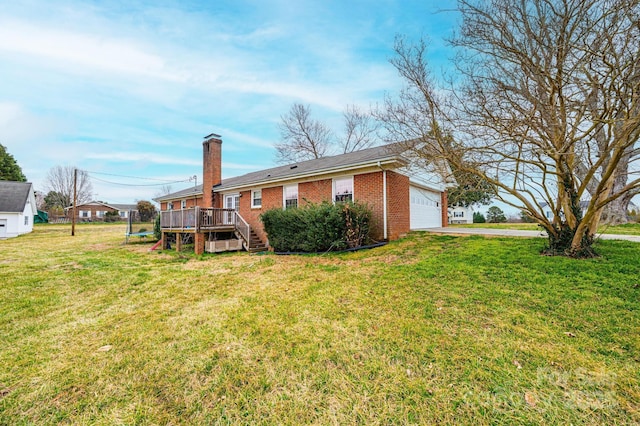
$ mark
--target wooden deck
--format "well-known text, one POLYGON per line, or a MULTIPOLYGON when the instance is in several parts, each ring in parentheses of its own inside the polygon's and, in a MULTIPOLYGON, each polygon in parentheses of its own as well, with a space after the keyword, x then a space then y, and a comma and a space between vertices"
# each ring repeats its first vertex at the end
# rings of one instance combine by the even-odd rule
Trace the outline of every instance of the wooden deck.
POLYGON ((162 232, 189 233, 199 234, 210 232, 235 232, 244 242, 245 248, 250 251, 256 245, 263 245, 260 241, 256 241, 257 236, 253 234, 250 226, 235 209, 207 208, 196 207, 185 209, 160 211, 160 225, 162 232))

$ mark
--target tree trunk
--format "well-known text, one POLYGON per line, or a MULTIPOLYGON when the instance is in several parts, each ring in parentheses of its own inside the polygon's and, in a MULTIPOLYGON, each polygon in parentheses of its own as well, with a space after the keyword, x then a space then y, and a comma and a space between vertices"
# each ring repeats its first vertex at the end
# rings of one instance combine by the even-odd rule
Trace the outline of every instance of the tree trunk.
MULTIPOLYGON (((625 224, 629 222, 628 210, 630 202, 633 197, 634 193, 626 193, 605 206, 601 218, 601 223, 608 225, 614 225, 625 224)), ((614 181, 614 184, 612 192, 614 194, 620 191, 627 183, 627 176, 626 173, 618 176, 614 181)))

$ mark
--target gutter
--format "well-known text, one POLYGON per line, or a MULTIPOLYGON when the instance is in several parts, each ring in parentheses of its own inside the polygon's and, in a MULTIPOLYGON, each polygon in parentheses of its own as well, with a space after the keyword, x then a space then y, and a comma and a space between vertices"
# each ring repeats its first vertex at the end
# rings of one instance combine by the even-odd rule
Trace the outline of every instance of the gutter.
POLYGON ((234 191, 245 188, 262 187, 267 187, 271 185, 289 181, 294 181, 306 178, 314 178, 329 174, 344 172, 371 167, 381 167, 381 164, 388 165, 405 162, 400 159, 394 157, 386 160, 370 161, 363 163, 341 166, 336 168, 319 170, 296 175, 290 175, 268 180, 258 180, 251 182, 244 183, 240 185, 230 186, 223 186, 224 183, 218 186, 213 187, 214 192, 230 191, 234 191))
POLYGON ((383 168, 379 160, 377 166, 382 170, 383 174, 383 236, 384 240, 388 240, 388 222, 387 199, 387 170, 383 168))

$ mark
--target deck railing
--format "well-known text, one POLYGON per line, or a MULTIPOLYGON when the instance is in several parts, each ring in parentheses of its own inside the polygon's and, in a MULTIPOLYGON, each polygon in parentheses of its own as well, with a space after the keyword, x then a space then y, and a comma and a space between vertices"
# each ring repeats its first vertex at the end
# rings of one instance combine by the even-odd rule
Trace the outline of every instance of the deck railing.
POLYGON ((234 209, 204 208, 196 207, 177 210, 168 210, 160 212, 160 225, 162 229, 176 230, 183 229, 195 229, 196 231, 223 227, 235 227, 240 220, 242 228, 247 224, 237 213, 234 209))
POLYGON ((249 224, 243 219, 241 215, 236 212, 234 212, 235 227, 238 232, 244 240, 247 250, 250 245, 250 241, 251 229, 249 224))
POLYGON ((172 210, 160 211, 160 226, 164 229, 188 229, 196 227, 196 208, 189 208, 191 209, 172 210))
POLYGON ((236 217, 237 212, 233 209, 205 208, 199 208, 199 215, 200 219, 199 224, 199 228, 213 228, 223 226, 235 226, 237 222, 236 217))

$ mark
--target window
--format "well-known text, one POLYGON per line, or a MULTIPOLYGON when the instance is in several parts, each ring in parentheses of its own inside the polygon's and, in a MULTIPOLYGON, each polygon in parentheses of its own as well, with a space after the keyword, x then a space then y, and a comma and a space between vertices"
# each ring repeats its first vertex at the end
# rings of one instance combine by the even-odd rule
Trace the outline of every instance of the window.
POLYGON ((347 177, 345 178, 340 178, 334 179, 333 184, 334 198, 334 202, 346 202, 353 201, 353 177, 347 177))
POLYGON ((262 198, 261 189, 257 189, 259 190, 252 190, 252 202, 251 204, 252 208, 260 208, 262 205, 262 198))
POLYGON ((460 218, 464 217, 464 212, 462 211, 458 212, 454 211, 454 217, 460 217, 460 218))
POLYGON ((186 209, 187 205, 187 201, 185 200, 181 200, 181 209, 186 209))
POLYGON ((25 216, 24 225, 29 225, 29 216, 25 216))
POLYGON ((295 185, 283 186, 284 204, 284 209, 297 208, 298 204, 298 184, 293 184, 295 185))
POLYGON ((119 211, 119 217, 124 218, 128 217, 127 216, 127 212, 125 211, 119 211))
POLYGON ((168 210, 173 210, 173 202, 169 202, 167 206, 168 206, 168 210))
POLYGON ((106 212, 104 211, 97 211, 96 214, 98 218, 103 218, 106 212))
POLYGON ((79 212, 79 216, 83 218, 89 218, 91 217, 90 212, 91 211, 81 210, 79 212))

